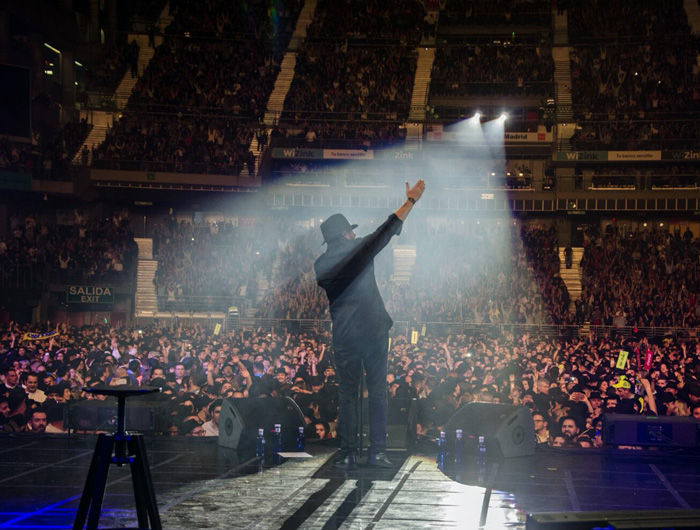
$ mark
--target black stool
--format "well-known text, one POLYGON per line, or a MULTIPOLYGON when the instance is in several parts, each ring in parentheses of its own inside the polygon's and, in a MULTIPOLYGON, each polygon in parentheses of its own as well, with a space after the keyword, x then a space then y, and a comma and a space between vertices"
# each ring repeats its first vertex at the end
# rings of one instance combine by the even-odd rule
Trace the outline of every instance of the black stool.
POLYGON ((97 530, 106 487, 110 464, 115 464, 120 467, 130 463, 139 528, 162 529, 151 475, 142 434, 125 432, 126 402, 127 397, 159 392, 161 388, 145 387, 138 388, 122 386, 85 389, 85 391, 95 394, 118 397, 117 431, 113 434, 99 434, 81 499, 73 526, 74 530, 82 530, 87 517, 87 530, 97 530))

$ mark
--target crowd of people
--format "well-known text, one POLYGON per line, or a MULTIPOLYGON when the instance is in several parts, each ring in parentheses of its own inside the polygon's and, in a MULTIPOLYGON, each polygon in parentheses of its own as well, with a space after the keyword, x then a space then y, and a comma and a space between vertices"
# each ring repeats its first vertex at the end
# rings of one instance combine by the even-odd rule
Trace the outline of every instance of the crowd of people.
POLYGON ((172 218, 166 218, 164 222, 155 227, 153 235, 153 253, 158 262, 158 267, 154 281, 160 310, 187 311, 193 310, 220 311, 227 309, 235 299, 249 300, 251 304, 257 302, 259 290, 258 283, 271 279, 275 257, 281 241, 292 228, 279 223, 247 227, 233 225, 230 221, 220 220, 196 226, 184 221, 178 222, 172 218))
POLYGON ((249 151, 249 145, 257 125, 224 118, 207 118, 199 116, 182 117, 136 113, 125 114, 108 132, 106 140, 93 151, 92 167, 128 170, 157 171, 230 175, 239 176, 247 166, 250 176, 254 174, 255 154, 249 151))
POLYGON ((611 224, 603 231, 590 229, 587 235, 586 244, 582 261, 582 284, 581 303, 578 307, 578 322, 589 321, 594 325, 604 325, 646 327, 696 327, 700 322, 700 301, 696 295, 700 279, 700 242, 690 228, 676 230, 672 233, 664 229, 648 228, 632 231, 611 224))
POLYGON ((343 1, 321 0, 317 5, 313 22, 307 30, 307 35, 312 39, 353 39, 375 41, 393 41, 402 45, 415 46, 420 42, 422 31, 422 24, 425 14, 425 8, 422 2, 415 0, 408 1, 394 0, 343 1))
POLYGON ((480 96, 503 95, 535 96, 543 98, 553 96, 553 86, 554 63, 550 48, 546 46, 514 45, 486 43, 475 43, 463 45, 443 45, 436 49, 431 81, 431 96, 480 96))
POLYGON ((218 173, 239 175, 246 165, 250 174, 254 174, 254 153, 249 152, 249 145, 264 113, 267 100, 272 90, 300 8, 298 0, 277 1, 260 0, 241 5, 216 0, 203 5, 183 3, 177 5, 173 21, 166 29, 165 39, 134 88, 122 118, 115 125, 93 155, 95 166, 123 169, 152 169, 196 173, 218 173), (210 38, 213 27, 217 38, 210 38))
POLYGON ((587 168, 578 168, 579 177, 583 179, 584 169, 589 169, 590 183, 590 189, 610 188, 623 189, 670 189, 687 188, 694 189, 698 187, 699 170, 696 164, 681 165, 677 164, 647 165, 624 165, 618 166, 587 166, 587 168))
POLYGON ((95 71, 88 71, 88 81, 86 90, 91 91, 96 91, 111 96, 114 92, 123 78, 125 74, 128 70, 132 77, 138 77, 138 57, 140 48, 135 39, 130 42, 115 46, 111 46, 106 49, 103 56, 97 64, 95 71))
POLYGON ((294 78, 285 102, 285 109, 281 117, 282 122, 294 128, 305 127, 305 139, 310 142, 326 139, 356 141, 359 148, 363 143, 377 142, 392 143, 403 138, 404 133, 398 129, 408 116, 417 60, 413 49, 420 41, 423 30, 425 10, 421 2, 342 2, 324 1, 318 3, 313 20, 307 31, 308 38, 298 54, 294 78))
MULTIPOLYGON (((700 343, 695 339, 646 337, 638 330, 650 327, 696 327, 700 325, 699 272, 700 243, 691 230, 669 232, 659 229, 630 232, 611 224, 601 231, 588 229, 582 263, 582 295, 574 313, 569 313, 569 295, 561 279, 555 226, 518 226, 510 222, 447 223, 427 225, 403 235, 403 244, 415 244, 417 255, 411 283, 392 283, 392 255, 377 258, 375 273, 393 319, 409 321, 409 328, 398 326, 392 338, 387 389, 389 397, 418 399, 418 434, 435 437, 460 405, 473 401, 521 404, 531 408, 538 442, 560 447, 602 447, 601 420, 603 412, 700 417, 700 343), (499 324, 581 324, 588 321, 594 331, 588 336, 546 336, 499 324), (425 328, 417 334, 405 332, 428 322, 474 322, 475 328, 467 336, 425 328), (634 327, 633 334, 617 334, 616 328, 634 327), (596 333, 597 325, 609 326, 607 333, 596 333), (621 350, 629 355, 619 362, 621 350)), ((3 431, 64 432, 77 426, 66 423, 66 408, 95 397, 82 390, 97 385, 151 385, 164 389, 157 402, 160 430, 174 435, 215 436, 223 398, 292 396, 304 414, 308 438, 334 438, 337 425, 337 388, 330 332, 323 326, 305 331, 282 327, 220 330, 155 323, 143 329, 95 324, 78 328, 62 323, 15 324, 0 329, 0 426, 3 431)), ((156 282, 162 303, 173 309, 191 294, 210 296, 252 294, 258 317, 328 319, 327 302, 314 277, 313 262, 321 247, 319 229, 290 224, 236 226, 223 220, 195 226, 169 218, 156 229, 153 240, 159 267, 156 282), (263 276, 271 287, 261 299, 255 284, 263 276)), ((77 210, 71 226, 52 228, 35 216, 12 218, 13 241, 0 247, 2 260, 18 255, 57 258, 59 268, 114 270, 134 250, 126 216, 122 211, 104 219, 89 221, 77 210)))
MULTIPOLYGON (((569 295, 559 275, 558 246, 554 229, 539 227, 518 229, 505 221, 501 224, 477 223, 467 227, 460 223, 424 229, 403 237, 401 244, 416 244, 416 260, 408 283, 391 281, 393 266, 391 256, 378 256, 375 271, 380 289, 384 292, 387 308, 396 320, 411 322, 465 322, 499 324, 570 324, 573 318, 568 311, 569 295)), ((323 292, 316 284, 312 266, 321 242, 318 229, 311 228, 289 241, 282 250, 279 270, 285 272, 272 280, 266 296, 258 305, 256 317, 281 319, 328 319, 327 301, 323 292)))
POLYGON ((595 2, 573 3, 569 10, 569 35, 574 46, 571 56, 572 94, 575 118, 590 127, 589 135, 576 137, 576 149, 605 150, 685 149, 694 146, 698 131, 697 121, 693 116, 698 110, 700 70, 697 60, 698 42, 691 34, 682 0, 670 1, 660 13, 655 2, 647 1, 631 4, 618 0, 611 2, 595 2))
MULTIPOLYGON (((120 326, 85 326, 81 328, 46 323, 25 327, 13 323, 0 329, 0 429, 6 432, 59 433, 76 427, 63 421, 66 409, 88 399, 103 399, 83 391, 97 385, 155 386, 163 389, 156 402, 161 430, 171 435, 218 436, 222 400, 228 398, 289 396, 295 400, 304 415, 308 439, 327 439, 337 436, 337 384, 329 332, 310 331, 292 333, 274 329, 229 330, 217 333, 199 326, 170 328, 157 323, 142 330, 120 326)), ((608 334, 563 339, 556 337, 475 332, 469 335, 425 335, 411 338, 398 333, 392 337, 387 383, 389 398, 417 398, 417 434, 435 438, 460 405, 474 401, 508 403, 528 406, 533 414, 537 442, 559 447, 603 447, 601 420, 604 412, 700 417, 700 344, 696 340, 650 339, 638 334, 626 339, 608 334), (619 362, 621 351, 629 352, 625 361, 619 362)))
POLYGON ((31 213, 25 216, 11 214, 9 223, 10 237, 0 241, 0 271, 2 284, 10 283, 20 271, 23 276, 31 272, 40 284, 45 283, 50 274, 54 280, 63 277, 84 280, 99 280, 109 279, 115 282, 128 277, 135 269, 137 249, 127 215, 120 210, 105 218, 88 218, 82 211, 76 210, 70 223, 61 224, 37 213, 31 213))
POLYGON ((288 94, 282 119, 287 121, 300 120, 358 120, 363 117, 386 118, 390 121, 405 120, 408 115, 417 59, 412 50, 397 46, 370 47, 350 46, 345 43, 339 44, 309 41, 298 54, 294 80, 288 94))
POLYGON ((332 122, 332 116, 320 121, 302 120, 302 113, 297 113, 284 129, 278 129, 278 135, 271 134, 270 138, 272 147, 304 147, 319 148, 379 149, 390 148, 394 146, 401 147, 406 135, 406 129, 398 121, 382 120, 376 114, 372 120, 359 119, 355 118, 347 121, 332 122))
POLYGON ((549 24, 551 20, 552 4, 551 0, 446 0, 444 9, 440 13, 441 25, 452 26, 471 26, 476 25, 507 26, 511 29, 515 24, 540 26, 549 24))
POLYGON ((31 174, 36 179, 62 181, 72 180, 73 174, 71 167, 73 159, 90 131, 90 126, 84 118, 66 123, 45 141, 40 133, 35 133, 28 143, 12 141, 7 138, 0 138, 0 170, 31 174))

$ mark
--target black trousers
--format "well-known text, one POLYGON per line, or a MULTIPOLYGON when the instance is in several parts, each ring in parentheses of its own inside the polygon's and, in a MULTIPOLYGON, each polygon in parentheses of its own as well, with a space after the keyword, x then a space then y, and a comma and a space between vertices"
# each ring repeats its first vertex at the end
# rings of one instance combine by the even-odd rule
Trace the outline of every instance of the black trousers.
POLYGON ((387 421, 387 375, 388 353, 388 333, 376 338, 363 339, 349 345, 334 345, 334 353, 339 386, 339 408, 338 412, 339 432, 341 439, 341 451, 358 452, 358 415, 357 400, 363 367, 365 372, 368 394, 369 414, 370 454, 386 451, 387 421))

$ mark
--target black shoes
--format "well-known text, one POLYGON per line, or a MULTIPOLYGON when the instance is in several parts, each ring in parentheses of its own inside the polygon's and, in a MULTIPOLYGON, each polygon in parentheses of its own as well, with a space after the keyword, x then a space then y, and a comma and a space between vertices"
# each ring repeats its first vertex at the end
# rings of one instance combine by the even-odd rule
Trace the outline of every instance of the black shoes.
POLYGON ((387 453, 385 452, 379 452, 375 454, 370 454, 367 463, 370 466, 387 469, 394 469, 398 465, 391 461, 387 453))
POLYGON ((338 458, 334 461, 333 465, 336 469, 340 469, 348 471, 351 470, 355 470, 357 467, 356 458, 354 453, 349 453, 341 452, 338 458))

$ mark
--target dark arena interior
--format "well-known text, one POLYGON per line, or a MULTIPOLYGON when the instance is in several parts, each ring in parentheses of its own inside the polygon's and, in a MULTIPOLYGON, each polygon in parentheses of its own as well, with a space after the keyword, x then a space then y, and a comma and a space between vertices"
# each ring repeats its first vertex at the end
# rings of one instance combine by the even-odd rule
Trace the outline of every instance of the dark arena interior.
POLYGON ((700 8, 698 0, 24 0, 0 6, 0 529, 96 528, 378 530, 438 528, 548 530, 700 528, 700 8))

